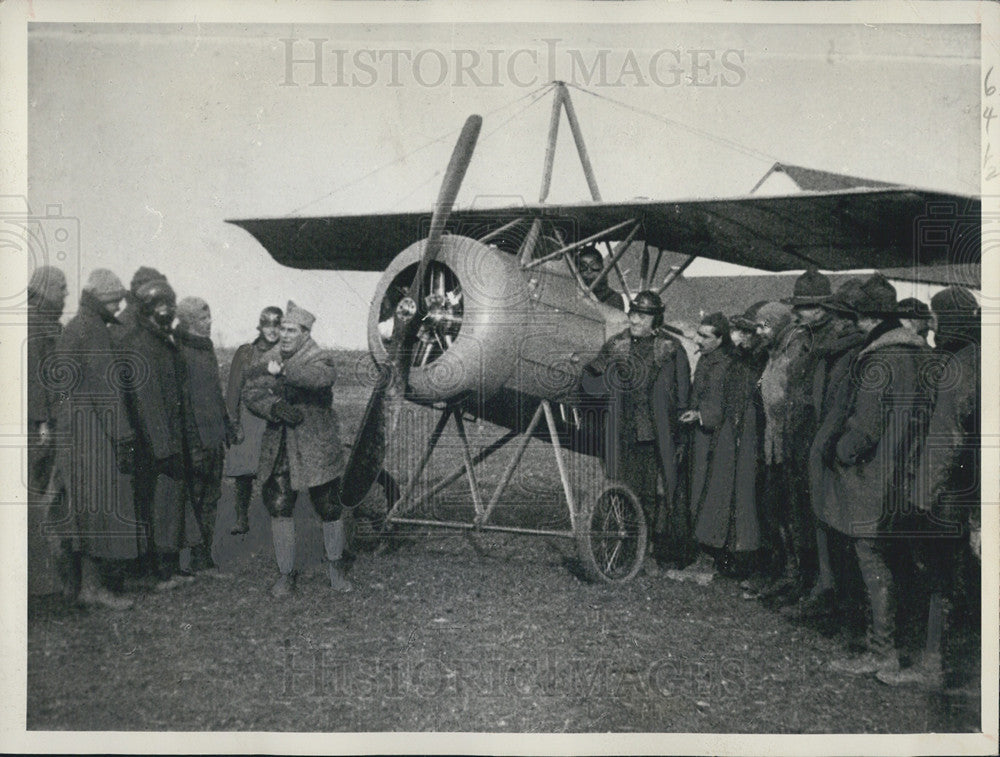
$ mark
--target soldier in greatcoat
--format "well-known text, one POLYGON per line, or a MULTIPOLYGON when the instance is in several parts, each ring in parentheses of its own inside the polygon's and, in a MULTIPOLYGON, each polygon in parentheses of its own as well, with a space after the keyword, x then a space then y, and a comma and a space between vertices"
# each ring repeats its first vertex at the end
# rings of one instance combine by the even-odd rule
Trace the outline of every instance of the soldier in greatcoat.
POLYGON ((263 438, 257 478, 262 485, 262 498, 271 518, 273 543, 280 576, 271 589, 274 596, 286 596, 295 589, 295 535, 293 511, 298 492, 306 490, 322 523, 324 546, 332 589, 348 592, 352 587, 345 574, 344 548, 346 539, 337 482, 345 461, 340 439, 339 419, 332 405, 332 389, 337 377, 334 353, 317 346, 310 333, 316 317, 290 300, 281 321, 279 343, 263 356, 261 363, 249 370, 245 387, 245 400, 249 410, 268 421, 263 438))
POLYGON ((218 502, 220 498, 225 446, 235 439, 235 429, 229 418, 222 394, 218 362, 211 337, 211 312, 207 303, 198 297, 187 297, 178 302, 175 337, 185 368, 185 411, 193 422, 185 424, 189 466, 188 477, 189 495, 200 535, 200 543, 192 547, 190 571, 223 578, 212 556, 218 502))
POLYGON ((685 349, 663 325, 664 304, 655 292, 644 291, 637 294, 629 309, 629 328, 609 340, 583 373, 582 388, 588 395, 607 398, 608 412, 603 449, 604 472, 610 479, 625 482, 641 500, 653 543, 666 537, 668 511, 673 507, 677 482, 677 462, 680 433, 677 418, 687 407, 690 384, 690 371, 685 349))
POLYGON ((45 376, 46 361, 63 329, 60 322, 67 295, 66 277, 61 270, 53 266, 41 266, 33 271, 28 285, 27 322, 28 330, 27 353, 27 405, 29 460, 29 491, 40 495, 47 485, 53 459, 51 437, 56 405, 45 376))
MULTIPOLYGON (((692 437, 690 460, 690 515, 692 524, 698 524, 707 500, 716 498, 718 491, 713 489, 712 467, 724 422, 726 376, 730 368, 733 350, 728 319, 720 312, 705 315, 697 329, 696 339, 699 356, 694 373, 688 407, 679 417, 681 423, 690 425, 692 437)), ((715 552, 709 553, 703 544, 699 549, 695 561, 682 570, 670 570, 667 575, 674 580, 693 580, 699 583, 710 582, 715 574, 715 552)))
POLYGON ((810 455, 819 459, 821 466, 817 482, 823 493, 812 500, 817 515, 827 526, 848 537, 855 552, 871 610, 867 650, 859 657, 845 657, 831 661, 831 669, 855 675, 899 670, 895 641, 894 582, 883 552, 900 515, 909 509, 913 446, 926 422, 929 402, 921 398, 927 391, 920 378, 929 350, 923 338, 899 324, 895 290, 882 274, 874 274, 859 286, 854 303, 854 319, 866 337, 856 350, 848 350, 836 372, 845 378, 836 386, 830 409, 814 439, 810 455))
POLYGON ((746 575, 753 567, 761 542, 757 495, 761 434, 763 419, 757 383, 766 360, 766 352, 761 349, 756 336, 756 324, 740 315, 733 318, 730 334, 733 346, 723 390, 723 421, 718 431, 710 467, 710 483, 695 525, 695 537, 698 543, 720 555, 722 566, 731 574, 746 575))
POLYGON ((823 306, 831 298, 831 286, 828 277, 811 268, 796 279, 791 300, 795 321, 772 346, 771 357, 762 377, 762 390, 768 410, 765 437, 765 453, 779 477, 769 485, 769 494, 783 504, 781 512, 792 546, 784 578, 765 590, 765 596, 778 594, 789 603, 833 588, 825 544, 816 529, 809 498, 808 450, 816 431, 816 411, 812 403, 812 378, 817 358, 812 348, 827 338, 831 325, 830 312, 823 306))
POLYGON ((172 589, 190 578, 180 573, 179 554, 184 545, 198 543, 199 535, 191 510, 187 485, 188 467, 186 437, 192 434, 193 418, 185 409, 185 365, 173 333, 173 323, 176 313, 176 294, 166 279, 153 279, 142 285, 136 293, 137 309, 135 323, 123 336, 123 347, 141 368, 131 378, 126 396, 135 435, 135 492, 141 516, 150 533, 153 566, 160 590, 172 589))
POLYGON ((224 475, 234 479, 236 521, 231 531, 233 535, 244 534, 249 531, 248 512, 253 490, 254 481, 259 464, 262 439, 267 424, 266 420, 249 411, 243 395, 244 386, 249 370, 254 366, 260 364, 265 354, 277 344, 282 314, 280 307, 268 306, 261 311, 257 329, 260 335, 251 343, 241 345, 236 351, 229 369, 225 400, 228 414, 235 424, 235 443, 229 447, 225 458, 224 475))
POLYGON ((135 559, 145 548, 134 504, 131 475, 133 471, 133 434, 122 397, 123 383, 139 366, 122 354, 109 329, 125 291, 119 279, 108 269, 96 269, 91 273, 81 295, 79 309, 54 346, 49 373, 58 404, 56 427, 58 442, 55 467, 60 493, 47 528, 79 567, 79 603, 126 610, 133 602, 107 590, 101 573, 120 573, 124 561, 135 559))
MULTIPOLYGON (((926 580, 930 589, 924 650, 914 665, 899 671, 889 670, 876 673, 880 681, 892 685, 917 685, 937 689, 944 684, 942 642, 950 605, 953 611, 964 601, 976 606, 979 596, 981 507, 980 368, 981 337, 979 304, 969 290, 953 285, 934 295, 931 301, 935 322, 935 349, 925 376, 930 377, 935 398, 927 433, 920 448, 913 485, 913 499, 916 506, 915 529, 921 537, 913 540, 920 564, 926 566, 926 580)), ((976 612, 971 612, 972 620, 977 623, 976 612)))
POLYGON ((28 284, 26 366, 28 483, 28 579, 30 590, 44 592, 52 589, 51 568, 55 568, 61 573, 65 585, 72 583, 72 568, 64 555, 52 555, 57 564, 51 565, 46 562, 50 556, 42 531, 46 513, 45 495, 51 477, 54 458, 53 434, 55 422, 56 403, 50 385, 49 357, 62 329, 60 321, 67 294, 66 277, 60 269, 46 265, 33 270, 28 284))

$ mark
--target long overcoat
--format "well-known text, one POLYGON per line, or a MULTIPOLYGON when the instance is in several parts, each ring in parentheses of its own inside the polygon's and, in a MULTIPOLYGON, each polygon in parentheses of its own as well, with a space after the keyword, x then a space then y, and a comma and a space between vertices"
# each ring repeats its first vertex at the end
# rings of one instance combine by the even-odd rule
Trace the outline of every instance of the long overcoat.
POLYGON ((299 491, 329 482, 341 474, 345 461, 340 439, 339 419, 332 406, 332 389, 337 376, 333 352, 321 348, 309 337, 293 355, 283 360, 278 344, 263 355, 260 363, 249 371, 244 389, 245 401, 251 411, 268 421, 263 437, 257 477, 261 484, 273 474, 283 442, 287 453, 292 489, 299 491), (293 426, 285 425, 271 413, 274 404, 281 399, 301 411, 304 420, 293 426), (283 363, 282 374, 277 378, 266 371, 266 367, 271 360, 283 363))
POLYGON ((222 448, 226 440, 227 409, 222 393, 218 362, 211 339, 178 329, 174 334, 185 366, 191 416, 194 434, 189 443, 190 449, 215 450, 222 448))
POLYGON ((902 327, 896 327, 882 333, 873 332, 847 366, 838 370, 845 376, 837 384, 828 415, 814 441, 810 456, 822 466, 817 476, 822 498, 817 517, 840 533, 857 538, 873 538, 890 530, 896 517, 910 510, 912 451, 925 429, 931 400, 926 380, 921 374, 930 351, 922 337, 902 327))
POLYGON ((246 476, 255 476, 259 465, 262 440, 268 421, 249 410, 243 398, 244 385, 249 371, 254 365, 260 365, 262 358, 271 346, 260 337, 252 343, 242 345, 235 353, 230 368, 225 399, 229 418, 238 419, 243 433, 243 441, 230 447, 226 454, 224 474, 231 477, 246 476))
POLYGON ((81 551, 90 557, 106 559, 132 559, 138 555, 143 540, 133 497, 132 476, 120 474, 116 458, 116 443, 125 441, 133 436, 123 400, 123 382, 131 368, 108 329, 114 319, 89 292, 83 292, 77 315, 68 323, 53 350, 53 376, 64 378, 53 385, 58 401, 56 428, 56 469, 64 505, 53 512, 52 534, 69 542, 73 551, 81 551))
POLYGON ((51 305, 34 295, 29 299, 27 315, 27 372, 26 376, 27 392, 27 417, 30 423, 37 424, 55 420, 56 410, 56 403, 49 385, 51 380, 49 376, 48 359, 61 333, 60 312, 53 309, 51 305))
POLYGON ((757 384, 763 365, 756 354, 734 349, 723 379, 723 416, 710 443, 714 448, 707 462, 704 487, 695 528, 695 537, 698 542, 716 548, 726 547, 732 552, 746 552, 758 549, 760 545, 760 532, 757 505, 757 479, 761 445, 761 428, 763 424, 763 413, 757 384))
POLYGON ((663 478, 665 502, 673 504, 677 481, 676 450, 681 437, 677 419, 680 413, 687 409, 690 391, 690 370, 686 352, 677 340, 663 329, 657 329, 654 336, 651 365, 638 368, 630 365, 632 340, 628 329, 610 338, 582 376, 582 388, 588 395, 607 398, 608 410, 604 433, 603 458, 606 476, 617 479, 623 467, 622 454, 628 443, 623 437, 627 423, 623 416, 629 382, 622 380, 618 372, 628 373, 634 378, 645 377, 642 381, 652 413, 656 450, 663 478))
POLYGON ((725 377, 731 363, 731 353, 729 349, 720 347, 700 357, 696 365, 692 382, 689 409, 698 411, 701 417, 700 422, 694 424, 689 462, 690 466, 690 503, 692 523, 697 523, 700 510, 706 497, 712 459, 715 453, 716 439, 724 418, 725 392, 725 377))
POLYGON ((135 488, 140 514, 150 525, 156 549, 162 552, 173 552, 200 540, 187 489, 187 454, 185 437, 194 434, 194 421, 185 410, 185 389, 186 373, 183 359, 172 336, 158 329, 145 318, 140 318, 121 337, 126 357, 134 366, 126 397, 130 418, 136 433, 135 488))
POLYGON ((831 475, 831 469, 827 462, 832 459, 831 439, 838 433, 844 422, 844 397, 839 395, 847 390, 852 365, 867 338, 861 331, 851 330, 829 340, 819 347, 817 355, 818 361, 813 384, 814 403, 818 410, 818 420, 817 433, 810 442, 809 459, 809 485, 811 511, 824 524, 835 515, 826 512, 825 479, 831 475), (831 450, 827 460, 823 460, 825 450, 831 450))
POLYGON ((932 528, 941 533, 957 535, 969 518, 974 529, 979 527, 981 515, 980 490, 980 347, 978 338, 970 338, 969 342, 952 350, 935 350, 935 358, 940 361, 937 367, 936 396, 926 439, 921 447, 915 480, 915 496, 921 500, 918 504, 933 516, 932 528))

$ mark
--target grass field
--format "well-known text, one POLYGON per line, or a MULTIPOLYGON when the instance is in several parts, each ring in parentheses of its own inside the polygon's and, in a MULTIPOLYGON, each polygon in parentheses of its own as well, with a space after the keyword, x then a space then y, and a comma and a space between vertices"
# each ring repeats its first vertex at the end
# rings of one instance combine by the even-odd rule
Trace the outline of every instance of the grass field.
MULTIPOLYGON (((595 585, 580 579, 573 542, 549 538, 415 532, 389 549, 359 552, 352 566, 353 594, 333 595, 323 573, 320 524, 304 500, 297 506, 299 587, 294 597, 276 602, 267 591, 276 576, 267 517, 258 497, 252 506, 250 534, 232 537, 232 487, 225 482, 214 551, 231 580, 204 579, 165 595, 135 592, 136 607, 124 613, 79 609, 54 596, 30 598, 28 621, 27 728, 49 730, 161 730, 366 731, 896 733, 977 730, 979 698, 967 688, 931 694, 885 687, 872 677, 850 678, 828 671, 829 659, 860 643, 863 625, 857 616, 813 625, 792 622, 773 609, 742 599, 738 582, 720 577, 707 587, 672 582, 652 570, 621 586, 595 585)), ((501 518, 556 524, 566 519, 550 447, 532 441, 520 477, 501 503, 501 518)), ((354 432, 367 395, 363 355, 345 354, 336 398, 345 434, 354 432)), ((963 662, 962 683, 977 684, 978 634, 966 630, 952 638, 952 656, 963 662)), ((903 609, 900 638, 910 656, 920 647, 921 620, 903 609)), ((469 510, 467 485, 460 479, 436 505, 438 511, 469 510)), ((503 452, 480 472, 485 486, 496 480, 507 459, 503 452)), ((461 460, 446 438, 438 473, 461 460)), ((492 439, 496 429, 475 429, 474 440, 492 439)), ((570 463, 582 472, 595 461, 574 457, 570 463)), ((408 455, 419 454, 418 444, 408 444, 408 455)))

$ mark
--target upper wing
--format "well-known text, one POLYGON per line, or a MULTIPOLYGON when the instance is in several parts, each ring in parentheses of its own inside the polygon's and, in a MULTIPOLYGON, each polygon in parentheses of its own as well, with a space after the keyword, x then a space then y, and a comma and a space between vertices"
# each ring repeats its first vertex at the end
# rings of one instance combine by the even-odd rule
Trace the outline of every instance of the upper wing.
MULTIPOLYGON (((657 248, 773 271, 802 269, 812 266, 827 270, 840 270, 979 263, 981 201, 977 198, 909 188, 859 189, 766 197, 754 196, 715 200, 596 202, 559 205, 529 205, 503 208, 453 210, 447 230, 475 238, 517 217, 551 219, 581 239, 632 218, 644 225, 639 237, 657 248)), ((402 249, 426 235, 431 213, 418 212, 308 218, 230 220, 252 234, 280 264, 303 269, 382 270, 402 249)))

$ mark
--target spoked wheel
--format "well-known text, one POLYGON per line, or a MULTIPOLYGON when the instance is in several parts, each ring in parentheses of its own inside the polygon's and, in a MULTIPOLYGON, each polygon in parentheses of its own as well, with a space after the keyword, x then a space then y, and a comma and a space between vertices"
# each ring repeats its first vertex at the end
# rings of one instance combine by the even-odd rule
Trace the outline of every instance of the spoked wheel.
POLYGON ((353 552, 370 552, 376 549, 388 535, 388 529, 386 523, 386 515, 399 497, 400 491, 395 479, 383 468, 378 474, 375 483, 364 498, 357 506, 346 512, 347 534, 348 544, 353 552))
POLYGON ((608 484, 596 497, 585 504, 577 525, 577 543, 580 560, 589 579, 601 582, 624 582, 634 577, 641 567, 645 555, 647 540, 647 527, 641 504, 633 492, 624 484, 608 484))

